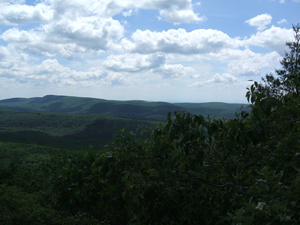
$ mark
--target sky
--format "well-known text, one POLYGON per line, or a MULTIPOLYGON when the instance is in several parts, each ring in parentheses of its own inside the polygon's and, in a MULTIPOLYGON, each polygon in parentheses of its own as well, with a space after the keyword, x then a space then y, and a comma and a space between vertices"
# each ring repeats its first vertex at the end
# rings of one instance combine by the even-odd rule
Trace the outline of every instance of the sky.
POLYGON ((281 67, 280 62, 287 50, 285 43, 293 40, 292 25, 300 23, 300 0, 93 0, 0 0, 0 99, 19 97, 41 97, 49 94, 88 97, 115 100, 136 100, 178 102, 213 102, 246 103, 245 90, 254 82, 248 80, 260 81, 262 77, 281 67))

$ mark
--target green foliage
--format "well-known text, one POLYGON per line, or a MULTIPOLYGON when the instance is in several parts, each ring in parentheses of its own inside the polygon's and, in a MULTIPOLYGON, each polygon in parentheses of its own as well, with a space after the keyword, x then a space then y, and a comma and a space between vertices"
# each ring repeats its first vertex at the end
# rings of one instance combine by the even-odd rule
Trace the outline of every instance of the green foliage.
MULTIPOLYGON (((243 224, 297 224, 299 215, 297 208, 299 191, 299 157, 281 146, 265 137, 256 137, 255 133, 257 128, 252 118, 229 120, 208 120, 201 116, 195 116, 188 113, 175 113, 173 117, 170 113, 166 123, 156 128, 146 128, 137 136, 131 132, 121 132, 110 147, 102 153, 83 152, 75 154, 70 158, 63 158, 62 175, 55 181, 55 193, 58 193, 59 205, 68 210, 82 211, 102 221, 108 221, 112 224, 243 224), (293 160, 290 156, 297 156, 293 160), (288 159, 291 165, 286 164, 288 159)), ((290 140, 293 145, 298 145, 294 141, 290 140)))
POLYGON ((101 148, 112 140, 117 131, 118 127, 128 127, 128 129, 135 130, 139 125, 151 123, 149 121, 145 121, 106 116, 102 115, 86 114, 67 114, 38 112, 30 112, 10 111, 0 110, 0 141, 5 142, 15 143, 42 145, 46 147, 74 150, 78 150, 86 148, 88 146, 92 146, 95 148, 101 148))
POLYGON ((38 194, 31 194, 22 190, 23 189, 18 188, 20 187, 3 185, 1 183, 0 188, 0 196, 1 194, 0 203, 0 223, 4 225, 21 224, 27 225, 50 224, 57 224, 53 220, 56 212, 48 205, 45 206, 42 202, 38 194))
POLYGON ((36 160, 26 160, 19 164, 15 163, 19 156, 12 157, 0 167, 0 195, 0 224, 137 224, 192 224, 243 224, 247 225, 256 224, 300 224, 300 113, 300 99, 297 83, 299 73, 298 60, 299 51, 298 26, 294 27, 296 41, 288 44, 291 50, 282 61, 283 69, 278 71, 279 78, 267 77, 268 83, 254 83, 249 89, 246 95, 251 104, 251 112, 243 111, 233 119, 213 119, 185 112, 168 113, 165 123, 156 126, 148 124, 136 130, 121 130, 112 143, 100 151, 91 150, 79 151, 58 155, 50 159, 46 157, 36 160))
POLYGON ((267 98, 274 98, 278 99, 289 96, 299 97, 300 91, 300 29, 300 25, 293 25, 294 37, 294 41, 285 43, 290 51, 285 53, 285 57, 281 60, 282 69, 276 70, 277 75, 276 77, 271 74, 266 75, 262 80, 264 82, 259 85, 256 81, 250 88, 246 95, 249 102, 251 95, 251 101, 253 104, 257 100, 261 100, 267 98))
POLYGON ((150 121, 163 121, 167 113, 171 111, 181 111, 185 110, 195 114, 209 115, 216 114, 220 117, 224 117, 233 118, 235 114, 243 104, 208 103, 174 103, 174 104, 163 102, 130 101, 117 101, 89 98, 74 97, 49 95, 41 98, 17 98, 2 100, 0 102, 0 109, 25 111, 36 112, 50 112, 74 114, 99 114, 109 116, 125 118, 131 118, 150 121))

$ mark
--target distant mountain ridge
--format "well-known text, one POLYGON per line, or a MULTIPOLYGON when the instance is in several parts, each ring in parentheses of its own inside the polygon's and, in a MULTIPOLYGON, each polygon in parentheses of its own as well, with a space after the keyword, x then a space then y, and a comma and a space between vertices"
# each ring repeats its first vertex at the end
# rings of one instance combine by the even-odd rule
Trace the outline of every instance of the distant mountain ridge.
POLYGON ((13 98, 2 100, 0 100, 0 109, 7 110, 42 112, 69 113, 74 114, 100 114, 119 117, 153 120, 163 120, 166 116, 168 112, 181 111, 187 111, 194 114, 200 114, 205 116, 210 115, 214 115, 221 117, 231 118, 235 116, 235 113, 239 111, 243 104, 237 104, 213 102, 207 103, 178 103, 156 102, 150 102, 138 100, 127 101, 107 100, 94 98, 78 97, 67 96, 47 95, 43 97, 23 98, 13 98))

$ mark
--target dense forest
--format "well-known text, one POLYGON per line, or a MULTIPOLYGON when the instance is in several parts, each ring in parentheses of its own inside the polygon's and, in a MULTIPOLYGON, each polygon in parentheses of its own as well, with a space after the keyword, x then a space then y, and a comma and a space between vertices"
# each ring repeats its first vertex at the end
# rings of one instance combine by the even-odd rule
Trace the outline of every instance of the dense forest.
MULTIPOLYGON (((185 111, 170 111, 164 121, 148 122, 134 128, 121 129, 111 142, 102 148, 84 147, 78 144, 79 125, 73 122, 80 116, 87 125, 93 124, 95 120, 103 122, 103 118, 90 119, 83 114, 73 114, 74 118, 61 116, 62 121, 56 124, 48 124, 58 129, 49 131, 46 127, 40 126, 30 131, 53 144, 29 143, 25 141, 15 142, 21 135, 10 140, 9 132, 18 135, 3 123, 8 119, 2 119, 1 135, 6 135, 0 143, 1 162, 0 167, 0 224, 8 225, 15 224, 58 224, 98 225, 143 224, 239 224, 243 225, 260 224, 300 224, 300 69, 300 25, 294 26, 294 40, 286 43, 289 50, 281 61, 282 68, 276 71, 276 75, 268 74, 259 82, 254 82, 248 89, 246 96, 251 110, 242 110, 233 118, 211 117, 185 111), (68 134, 73 145, 67 145, 65 141, 59 142, 62 133, 68 134)), ((124 126, 129 118, 122 118, 121 123, 116 123, 113 117, 106 117, 107 127, 124 126)), ((16 123, 15 127, 25 126, 22 121, 14 120, 9 123, 16 123)), ((1 111, 0 117, 4 118, 14 111, 1 111)), ((21 115, 29 117, 39 112, 29 112, 21 115)), ((54 117, 58 115, 49 112, 41 116, 54 117)), ((92 133, 96 132, 98 126, 94 126, 92 133)), ((54 108, 64 108, 56 104, 54 108)))

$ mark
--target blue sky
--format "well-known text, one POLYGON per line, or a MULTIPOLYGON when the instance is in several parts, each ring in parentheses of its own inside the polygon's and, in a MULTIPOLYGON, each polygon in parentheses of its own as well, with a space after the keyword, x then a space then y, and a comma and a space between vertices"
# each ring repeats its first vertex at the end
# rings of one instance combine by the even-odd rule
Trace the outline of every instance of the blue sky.
POLYGON ((292 25, 300 22, 300 0, 202 0, 198 1, 184 0, 32 0, 0 0, 0 99, 15 97, 35 97, 49 94, 79 96, 124 100, 135 99, 153 101, 186 102, 205 102, 214 101, 244 103, 246 90, 251 84, 250 80, 260 81, 262 76, 280 67, 280 62, 286 49, 285 42, 293 40, 292 25))

